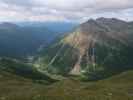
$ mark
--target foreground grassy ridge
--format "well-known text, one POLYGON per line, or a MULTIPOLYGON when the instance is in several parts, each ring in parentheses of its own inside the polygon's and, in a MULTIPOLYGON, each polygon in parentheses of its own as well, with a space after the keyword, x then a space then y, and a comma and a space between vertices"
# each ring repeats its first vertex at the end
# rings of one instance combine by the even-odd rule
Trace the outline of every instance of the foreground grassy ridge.
POLYGON ((65 79, 61 81, 55 83, 51 85, 45 85, 36 83, 29 79, 26 79, 22 77, 18 76, 2 71, 1 70, 0 77, 0 100, 133 100, 133 71, 131 71, 125 72, 119 75, 112 77, 111 78, 95 82, 82 82, 78 80, 72 79, 65 79))

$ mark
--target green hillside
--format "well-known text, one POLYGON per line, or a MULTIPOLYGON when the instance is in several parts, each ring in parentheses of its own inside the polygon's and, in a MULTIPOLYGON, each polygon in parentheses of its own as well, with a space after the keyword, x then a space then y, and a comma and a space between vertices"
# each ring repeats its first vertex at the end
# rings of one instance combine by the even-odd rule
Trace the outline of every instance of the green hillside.
POLYGON ((22 77, 35 81, 41 82, 44 83, 42 82, 49 84, 52 82, 53 82, 55 81, 46 75, 40 72, 34 67, 30 64, 27 64, 17 60, 8 58, 0 58, 0 72, 5 72, 20 76, 21 77, 22 77))
POLYGON ((37 83, 34 83, 32 80, 21 77, 7 72, 1 71, 0 76, 0 100, 132 100, 133 98, 133 71, 129 71, 119 74, 121 75, 114 76, 108 79, 104 80, 97 81, 91 82, 82 82, 74 78, 70 79, 71 78, 63 80, 50 85, 41 84, 37 83))

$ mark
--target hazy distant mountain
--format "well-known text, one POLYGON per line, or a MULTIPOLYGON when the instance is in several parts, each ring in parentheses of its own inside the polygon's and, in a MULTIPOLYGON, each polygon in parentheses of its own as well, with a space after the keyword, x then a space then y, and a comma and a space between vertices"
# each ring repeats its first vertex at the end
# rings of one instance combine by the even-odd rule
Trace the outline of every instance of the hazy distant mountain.
POLYGON ((24 26, 19 25, 19 26, 15 24, 6 22, 2 23, 0 25, 0 56, 13 57, 21 58, 29 56, 34 55, 38 50, 39 49, 45 46, 55 39, 56 38, 61 35, 63 34, 55 32, 51 30, 50 30, 44 26, 38 24, 37 26, 35 25, 27 25, 29 26, 23 25, 24 26))
POLYGON ((17 29, 19 27, 15 24, 7 22, 4 22, 0 24, 0 29, 17 29))
POLYGON ((83 74, 89 76, 95 76, 92 78, 101 78, 105 77, 133 68, 133 64, 132 60, 133 54, 133 45, 132 47, 133 41, 133 26, 130 22, 126 22, 118 19, 112 18, 99 18, 95 20, 91 19, 86 22, 82 24, 75 30, 71 33, 65 37, 58 40, 55 44, 51 45, 48 49, 44 49, 37 63, 39 64, 42 69, 42 70, 46 70, 50 73, 67 74, 71 74, 78 75, 83 74))
POLYGON ((16 23, 19 25, 23 27, 23 26, 26 27, 30 26, 31 28, 31 26, 34 27, 44 27, 57 33, 65 33, 69 32, 78 25, 77 23, 65 22, 19 22, 21 23, 16 23))

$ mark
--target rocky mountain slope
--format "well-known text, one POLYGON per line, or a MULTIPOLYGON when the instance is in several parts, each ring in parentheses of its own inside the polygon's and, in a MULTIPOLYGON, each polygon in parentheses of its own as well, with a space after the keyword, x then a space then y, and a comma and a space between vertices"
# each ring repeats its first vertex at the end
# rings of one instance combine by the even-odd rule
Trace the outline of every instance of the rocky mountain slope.
POLYGON ((42 51, 41 55, 38 60, 37 63, 40 69, 45 70, 46 70, 50 73, 68 75, 68 74, 77 75, 83 74, 86 76, 92 76, 97 79, 109 76, 113 74, 116 74, 126 70, 131 69, 133 68, 133 63, 131 59, 132 59, 133 55, 133 45, 132 47, 133 41, 133 26, 130 22, 126 22, 118 19, 112 18, 99 18, 95 20, 91 19, 77 27, 73 32, 66 36, 58 40, 53 44, 46 49, 42 51))

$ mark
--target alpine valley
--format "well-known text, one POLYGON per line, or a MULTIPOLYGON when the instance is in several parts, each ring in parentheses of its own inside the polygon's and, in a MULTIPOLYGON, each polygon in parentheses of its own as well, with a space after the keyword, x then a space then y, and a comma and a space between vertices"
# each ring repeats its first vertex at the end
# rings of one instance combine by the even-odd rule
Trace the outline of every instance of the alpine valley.
POLYGON ((45 23, 17 23, 15 24, 7 22, 0 24, 0 100, 133 100, 133 60, 133 22, 128 22, 114 18, 106 18, 103 17, 95 19, 91 19, 79 25, 74 23, 55 23, 51 24, 45 23))

